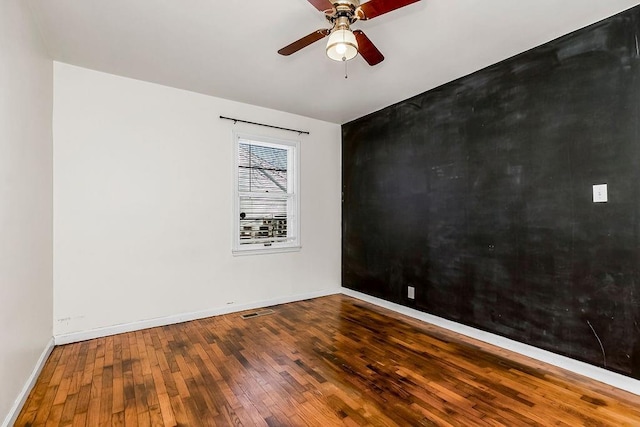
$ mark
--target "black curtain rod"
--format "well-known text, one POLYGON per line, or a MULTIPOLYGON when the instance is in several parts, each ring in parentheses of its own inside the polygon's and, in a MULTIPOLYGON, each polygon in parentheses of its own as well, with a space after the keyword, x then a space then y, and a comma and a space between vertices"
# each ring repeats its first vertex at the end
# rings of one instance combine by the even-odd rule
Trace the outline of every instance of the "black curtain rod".
POLYGON ((266 127, 298 133, 299 134, 305 134, 309 135, 310 133, 311 132, 281 127, 265 124, 238 119, 226 117, 221 115, 219 119, 230 120, 234 122, 234 124, 238 122, 255 125, 266 127))

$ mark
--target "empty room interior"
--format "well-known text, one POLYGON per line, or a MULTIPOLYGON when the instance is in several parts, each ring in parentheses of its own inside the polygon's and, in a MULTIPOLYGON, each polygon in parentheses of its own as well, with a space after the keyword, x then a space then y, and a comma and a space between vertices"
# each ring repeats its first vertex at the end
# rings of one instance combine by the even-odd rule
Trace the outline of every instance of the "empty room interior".
POLYGON ((194 1, 1 0, 0 9, 0 426, 199 426, 393 426, 640 425, 640 2, 636 0, 494 1, 426 0, 294 0, 194 1))

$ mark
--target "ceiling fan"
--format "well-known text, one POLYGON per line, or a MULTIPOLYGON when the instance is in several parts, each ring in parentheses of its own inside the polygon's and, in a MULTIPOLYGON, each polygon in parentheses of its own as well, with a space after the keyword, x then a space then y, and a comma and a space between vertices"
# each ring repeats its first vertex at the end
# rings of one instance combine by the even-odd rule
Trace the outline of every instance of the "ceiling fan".
POLYGON ((329 36, 326 51, 329 58, 338 61, 346 61, 352 59, 359 53, 371 67, 385 60, 384 56, 361 30, 351 30, 349 26, 359 20, 368 20, 413 3, 420 0, 371 0, 361 4, 359 0, 308 0, 315 8, 324 13, 326 18, 332 25, 332 29, 319 29, 279 50, 279 54, 288 56, 317 41, 329 36))

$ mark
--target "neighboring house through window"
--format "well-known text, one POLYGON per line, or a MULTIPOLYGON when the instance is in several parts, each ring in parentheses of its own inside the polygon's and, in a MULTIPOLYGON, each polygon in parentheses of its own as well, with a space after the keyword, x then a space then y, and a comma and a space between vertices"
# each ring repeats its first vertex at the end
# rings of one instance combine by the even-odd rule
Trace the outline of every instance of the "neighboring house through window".
POLYGON ((299 225, 299 204, 298 183, 299 145, 298 141, 279 140, 236 133, 234 137, 235 151, 235 199, 234 254, 242 254, 298 250, 300 246, 299 225))

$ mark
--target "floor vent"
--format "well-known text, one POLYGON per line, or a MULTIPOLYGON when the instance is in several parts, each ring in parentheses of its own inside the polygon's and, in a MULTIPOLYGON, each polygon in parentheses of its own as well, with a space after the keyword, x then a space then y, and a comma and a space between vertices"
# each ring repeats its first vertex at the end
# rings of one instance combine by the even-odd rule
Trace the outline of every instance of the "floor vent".
POLYGON ((268 315, 275 313, 275 311, 271 309, 264 309, 255 312, 249 313, 244 314, 240 316, 244 319, 248 319, 261 316, 268 315))

